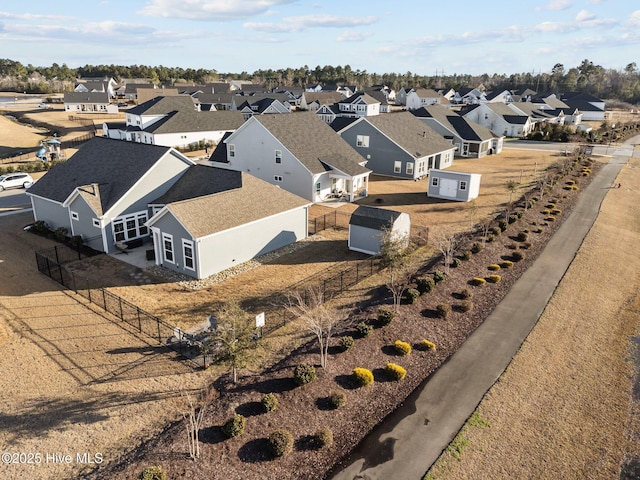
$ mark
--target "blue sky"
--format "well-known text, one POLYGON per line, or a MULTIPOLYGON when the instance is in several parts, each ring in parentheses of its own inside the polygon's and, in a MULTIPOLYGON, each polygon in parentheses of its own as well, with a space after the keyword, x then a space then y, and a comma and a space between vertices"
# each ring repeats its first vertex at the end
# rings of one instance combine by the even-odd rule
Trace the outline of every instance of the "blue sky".
POLYGON ((40 66, 65 63, 73 68, 89 64, 141 65, 215 69, 222 73, 305 66, 348 65, 354 70, 382 73, 410 71, 419 75, 548 72, 558 62, 569 68, 578 66, 585 58, 606 68, 622 69, 631 62, 640 62, 640 3, 635 0, 540 0, 511 2, 488 0, 482 2, 459 0, 451 4, 421 0, 389 1, 373 0, 138 0, 50 1, 4 2, 0 6, 0 57, 40 66))

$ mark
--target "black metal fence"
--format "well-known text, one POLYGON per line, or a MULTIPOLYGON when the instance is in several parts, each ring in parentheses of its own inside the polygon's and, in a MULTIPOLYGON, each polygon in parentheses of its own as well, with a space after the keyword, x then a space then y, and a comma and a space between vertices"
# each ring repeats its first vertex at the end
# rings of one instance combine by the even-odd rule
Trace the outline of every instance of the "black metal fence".
POLYGON ((350 214, 349 214, 335 210, 333 211, 314 218, 310 218, 308 222, 308 234, 312 235, 329 228, 348 228, 350 218, 350 214))

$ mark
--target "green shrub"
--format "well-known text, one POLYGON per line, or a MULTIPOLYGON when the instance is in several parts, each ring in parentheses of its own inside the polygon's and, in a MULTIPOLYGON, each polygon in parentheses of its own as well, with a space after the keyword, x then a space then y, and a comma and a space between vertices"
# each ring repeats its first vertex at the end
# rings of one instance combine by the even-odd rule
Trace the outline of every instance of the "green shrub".
POLYGON ((139 476, 139 480, 166 480, 166 473, 162 467, 158 466, 151 466, 144 469, 139 476))
POLYGON ((423 294, 431 292, 435 286, 435 282, 433 278, 429 277, 421 277, 416 280, 417 288, 420 294, 423 294))
POLYGON ((509 224, 511 224, 515 223, 518 219, 519 218, 517 214, 512 214, 510 215, 509 215, 507 220, 509 224))
POLYGON ((334 392, 330 394, 328 398, 329 404, 333 409, 337 409, 345 405, 346 403, 347 397, 345 393, 343 392, 334 392))
POLYGON ((472 285, 477 286, 481 286, 485 284, 486 282, 486 280, 484 278, 480 277, 474 277, 471 281, 472 285))
POLYGON ((420 293, 417 289, 411 288, 410 288, 406 290, 405 295, 408 304, 413 304, 420 295, 420 293))
POLYGON ((483 246, 480 242, 476 242, 472 245, 471 249, 472 253, 476 254, 483 250, 483 246))
POLYGON ((472 252, 470 251, 465 251, 462 255, 462 260, 466 261, 470 260, 472 256, 472 252))
POLYGON ((550 209, 545 209, 540 212, 544 215, 550 215, 551 211, 550 209))
POLYGON ((423 339, 417 345, 419 349, 424 350, 436 350, 436 345, 432 342, 428 340, 424 339, 423 339))
POLYGON ((497 271, 501 269, 500 265, 493 263, 495 264, 490 264, 488 267, 489 270, 493 271, 497 271))
POLYGON ((509 260, 504 260, 501 265, 503 269, 504 268, 509 268, 513 267, 514 264, 515 263, 509 260))
POLYGON ((379 307, 378 312, 377 319, 379 324, 383 326, 389 325, 395 317, 395 312, 391 309, 387 307, 379 307))
POLYGON ((297 365, 294 370, 294 380, 297 385, 301 386, 307 384, 311 382, 316 379, 316 374, 315 367, 311 365, 302 363, 304 364, 297 365))
POLYGON ((498 226, 496 227, 492 227, 491 230, 490 230, 493 235, 499 235, 501 234, 503 230, 498 226))
POLYGON ((374 378, 373 373, 369 370, 365 368, 358 367, 353 370, 353 374, 356 382, 360 387, 370 385, 374 383, 374 378))
POLYGON ((356 325, 356 330, 361 337, 365 337, 369 336, 372 332, 374 328, 370 325, 364 322, 360 322, 360 323, 356 325))
POLYGON ((555 222, 556 220, 556 218, 552 216, 545 218, 545 221, 550 222, 555 222))
POLYGON ((508 222, 505 220, 500 220, 498 224, 500 231, 503 232, 507 229, 508 225, 508 222))
POLYGON ((464 288, 459 294, 462 299, 468 299, 472 298, 473 294, 473 293, 471 290, 464 288))
POLYGON ((387 363, 385 368, 385 372, 388 376, 394 380, 399 381, 405 378, 407 372, 402 366, 392 363, 387 363))
POLYGON ((490 243, 494 241, 495 239, 495 235, 491 234, 489 234, 486 239, 486 242, 490 243))
POLYGON ((401 355, 405 356, 410 354, 411 352, 411 346, 409 343, 401 341, 402 340, 396 340, 394 343, 394 347, 395 351, 401 355))
POLYGON ((527 241, 528 237, 528 233, 526 232, 520 232, 517 236, 517 240, 521 242, 527 241))
POLYGON ((453 258, 452 263, 451 261, 450 267, 455 268, 459 267, 462 263, 462 261, 458 258, 453 258))
POLYGON ((461 304, 457 305, 461 312, 468 312, 472 310, 473 308, 473 302, 469 300, 459 303, 461 304))
POLYGON ((245 429, 246 423, 246 418, 240 414, 236 414, 231 418, 223 425, 222 430, 225 435, 229 438, 237 437, 243 433, 245 429))
POLYGON ((433 275, 433 279, 436 284, 445 280, 446 276, 446 275, 444 272, 440 271, 435 271, 433 275))
POLYGON ((552 215, 558 215, 562 214, 562 210, 558 209, 552 209, 551 212, 552 215))
POLYGON ((451 306, 448 304, 438 304, 436 307, 436 313, 438 317, 446 320, 450 315, 452 310, 451 306))
POLYGON ((515 251, 512 255, 513 260, 517 262, 523 260, 524 258, 524 253, 520 251, 515 251))
POLYGON ((36 233, 43 234, 50 232, 50 230, 48 226, 45 221, 39 220, 33 223, 33 229, 36 233))
POLYGON ((490 274, 487 280, 491 283, 499 283, 501 280, 501 276, 496 274, 492 274, 491 276, 490 274))
POLYGON ((313 442, 317 448, 330 447, 334 442, 333 434, 331 428, 320 428, 315 434, 313 438, 313 442))
POLYGON ((68 233, 68 230, 64 227, 59 227, 53 232, 56 240, 62 242, 66 237, 68 233))
POLYGON ((276 410, 279 404, 278 397, 273 393, 268 393, 263 395, 261 399, 261 403, 263 408, 265 412, 271 412, 276 410))
POLYGON ((524 210, 519 210, 515 212, 515 214, 518 219, 522 218, 524 214, 524 210))
POLYGON ((354 340, 352 336, 342 336, 339 341, 339 345, 342 351, 347 351, 351 349, 354 345, 354 340))
POLYGON ((269 436, 268 441, 269 449, 273 455, 277 457, 281 457, 286 455, 290 453, 293 449, 294 444, 294 440, 292 434, 288 430, 284 429, 279 429, 274 432, 269 436))

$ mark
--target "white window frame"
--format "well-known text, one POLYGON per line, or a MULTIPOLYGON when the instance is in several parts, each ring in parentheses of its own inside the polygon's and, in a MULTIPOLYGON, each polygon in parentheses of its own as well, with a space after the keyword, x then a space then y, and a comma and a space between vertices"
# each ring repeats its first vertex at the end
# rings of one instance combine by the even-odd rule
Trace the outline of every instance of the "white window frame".
POLYGON ((281 164, 282 162, 282 150, 277 150, 276 148, 275 153, 275 163, 277 164, 281 164))
POLYGON ((195 257, 194 242, 186 239, 182 239, 182 247, 184 264, 184 268, 190 270, 195 271, 195 257), (187 255, 187 248, 191 248, 191 256, 187 255), (189 266, 189 259, 191 263, 191 266, 189 266))
POLYGON ((402 161, 394 161, 394 173, 401 173, 402 171, 402 161))
POLYGON ((231 158, 235 157, 235 144, 230 144, 228 145, 229 151, 228 149, 229 157, 231 158))
POLYGON ((317 182, 315 186, 315 188, 316 194, 320 194, 321 190, 321 182, 317 182))
POLYGON ((277 182, 281 182, 279 183, 283 182, 283 177, 279 175, 274 175, 274 181, 277 182))
POLYGON ((439 183, 439 177, 433 177, 431 180, 431 185, 435 187, 437 187, 439 183))
POLYGON ((100 228, 100 220, 96 218, 94 218, 93 221, 93 226, 95 227, 100 228))
POLYGON ((369 146, 369 136, 365 135, 357 135, 356 141, 356 145, 357 147, 368 148, 369 146))
POLYGON ((173 236, 169 234, 163 232, 161 237, 162 239, 162 243, 161 248, 162 246, 163 257, 164 261, 169 262, 167 263, 175 264, 175 253, 174 249, 173 236), (169 253, 170 257, 166 255, 169 253))
POLYGON ((459 183, 459 189, 462 190, 467 190, 467 181, 461 180, 459 183))
POLYGON ((148 234, 148 227, 144 224, 148 221, 148 216, 146 210, 141 212, 135 212, 116 218, 112 220, 112 225, 114 241, 126 241, 147 236, 148 234), (132 221, 134 222, 133 228, 129 228, 128 222, 132 221), (135 231, 133 235, 129 235, 131 231, 135 231), (118 234, 122 234, 122 238, 118 238, 118 234), (121 227, 120 231, 117 227, 121 227))
POLYGON ((78 221, 79 219, 79 215, 78 213, 74 211, 70 211, 70 215, 72 220, 78 221))
POLYGON ((413 162, 407 162, 406 166, 406 170, 405 170, 407 175, 413 175, 414 171, 414 166, 413 162))

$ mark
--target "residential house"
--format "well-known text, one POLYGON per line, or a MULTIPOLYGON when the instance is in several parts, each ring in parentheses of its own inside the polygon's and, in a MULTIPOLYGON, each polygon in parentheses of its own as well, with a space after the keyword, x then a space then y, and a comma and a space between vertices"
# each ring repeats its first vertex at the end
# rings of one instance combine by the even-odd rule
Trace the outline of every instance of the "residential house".
POLYGON ((528 102, 530 102, 538 108, 536 109, 546 112, 550 112, 558 116, 562 113, 564 116, 564 125, 579 125, 582 121, 582 114, 578 108, 571 107, 552 94, 548 96, 528 96, 528 102))
POLYGON ((300 99, 299 109, 306 111, 313 111, 318 109, 322 105, 332 105, 340 102, 343 98, 339 92, 309 92, 305 91, 300 99))
POLYGON ((150 202, 150 207, 154 213, 146 224, 152 232, 156 264, 177 272, 200 279, 216 273, 305 238, 307 234, 308 211, 309 201, 277 187, 247 173, 201 165, 194 165, 187 170, 164 195, 150 202))
POLYGON ((174 88, 166 87, 160 88, 136 88, 135 103, 141 104, 158 97, 179 96, 178 90, 174 88))
POLYGON ((453 145, 409 112, 405 111, 370 117, 362 117, 346 125, 332 125, 333 129, 367 161, 367 165, 374 173, 417 180, 427 175, 430 168, 446 168, 452 165, 455 149, 453 145))
POLYGON ((484 103, 475 105, 467 105, 461 109, 460 114, 467 119, 484 126, 496 134, 511 137, 523 138, 530 134, 533 130, 535 125, 530 116, 523 113, 523 112, 513 108, 513 104, 508 105, 500 103, 484 103))
POLYGON ((332 105, 328 105, 322 104, 315 112, 315 114, 322 119, 325 123, 330 124, 340 117, 340 111, 337 103, 332 105))
POLYGON ((149 239, 149 232, 146 223, 150 216, 148 205, 151 201, 163 195, 194 162, 171 148, 131 143, 96 137, 85 144, 66 162, 56 165, 27 191, 36 221, 44 221, 52 231, 64 227, 70 236, 79 236, 83 243, 96 250, 108 253, 117 251, 116 242, 149 239))
POLYGON ((409 87, 405 87, 400 89, 399 89, 397 93, 396 94, 395 101, 396 105, 406 106, 407 104, 407 97, 410 93, 414 91, 414 89, 409 87))
POLYGON ((403 242, 409 244, 411 223, 409 214, 392 210, 361 205, 352 214, 349 222, 348 249, 372 255, 379 254, 386 239, 403 242))
POLYGON ((252 117, 219 144, 210 159, 211 164, 220 167, 249 173, 315 203, 338 197, 350 201, 367 194, 370 169, 363 167, 366 162, 324 122, 313 113, 300 112, 288 115, 261 115, 252 117))
POLYGON ((481 90, 477 88, 460 88, 450 100, 452 104, 476 105, 482 103, 486 103, 486 97, 485 93, 481 90))
POLYGON ((116 97, 117 82, 112 77, 104 77, 102 78, 83 78, 79 80, 74 89, 75 92, 81 92, 85 93, 90 92, 104 92, 108 93, 110 99, 116 97))
MULTIPOLYGON (((408 92, 406 99, 406 105, 408 110, 412 110, 420 108, 424 106, 443 103, 443 98, 439 93, 432 89, 419 88, 408 92)), ((447 103, 449 102, 445 99, 444 99, 447 103)))
POLYGON ((464 158, 481 158, 489 154, 498 154, 502 151, 504 136, 496 134, 481 124, 472 121, 443 106, 437 105, 432 105, 410 112, 424 123, 448 140, 456 147, 456 156, 464 158))
POLYGON ((511 92, 508 90, 495 90, 487 93, 482 101, 492 103, 500 103, 509 104, 514 101, 511 92))
POLYGON ((370 95, 364 92, 358 92, 350 97, 338 102, 338 109, 340 113, 340 116, 350 117, 375 116, 380 114, 380 101, 375 99, 370 95))
POLYGON ((431 169, 429 173, 429 178, 427 194, 428 197, 465 202, 468 202, 478 197, 479 193, 481 174, 476 174, 446 170, 431 169))
MULTIPOLYGON (((370 87, 364 88, 363 90, 368 93, 372 92, 381 92, 389 103, 395 103, 396 99, 396 91, 389 87, 390 86, 379 84, 381 85, 374 85, 370 87)), ((375 95, 374 98, 378 98, 375 95)))
POLYGON ((237 95, 230 93, 220 93, 204 94, 205 93, 196 95, 195 100, 196 104, 201 111, 230 110, 234 110, 237 95))
POLYGON ((291 113, 290 107, 283 105, 279 100, 270 98, 263 98, 253 102, 251 101, 253 97, 247 97, 247 100, 238 107, 239 110, 245 120, 255 115, 274 114, 286 114, 291 113))
POLYGON ((582 121, 604 121, 606 116, 604 111, 606 110, 604 101, 588 93, 574 92, 570 92, 561 94, 559 98, 570 107, 579 110, 582 114, 582 121))
POLYGON ((113 113, 118 114, 118 108, 116 104, 110 104, 108 93, 104 92, 64 92, 64 101, 65 111, 69 113, 106 113, 111 114, 113 113))
POLYGON ((139 83, 129 82, 124 85, 124 89, 118 89, 117 94, 125 99, 123 100, 132 101, 138 101, 138 89, 155 89, 159 88, 155 84, 151 83, 139 83))

